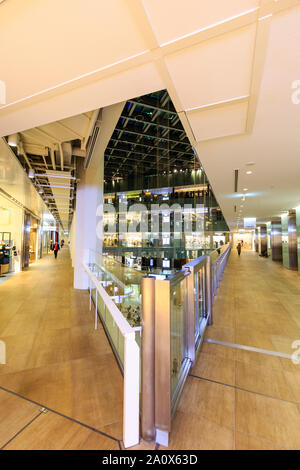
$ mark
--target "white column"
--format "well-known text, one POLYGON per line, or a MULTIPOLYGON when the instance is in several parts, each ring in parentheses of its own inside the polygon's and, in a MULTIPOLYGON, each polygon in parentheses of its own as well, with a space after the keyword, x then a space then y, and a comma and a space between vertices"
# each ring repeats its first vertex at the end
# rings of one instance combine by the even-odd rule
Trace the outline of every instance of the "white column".
POLYGON ((96 233, 96 229, 99 217, 97 217, 97 209, 99 204, 103 198, 103 160, 96 169, 92 166, 86 170, 82 167, 80 173, 80 181, 77 187, 76 202, 75 235, 75 240, 73 240, 74 252, 74 288, 79 289, 88 289, 88 278, 82 266, 82 262, 89 262, 89 250, 97 251, 101 250, 102 245, 102 241, 97 240, 96 233))
POLYGON ((80 181, 77 187, 76 202, 75 236, 73 241, 74 247, 74 287, 78 289, 88 289, 88 283, 87 277, 82 267, 82 261, 89 262, 89 249, 97 252, 97 262, 101 261, 102 246, 103 212, 104 153, 116 125, 125 103, 124 102, 103 108, 99 116, 100 124, 100 130, 88 169, 84 170, 84 163, 81 163, 80 176, 80 181))

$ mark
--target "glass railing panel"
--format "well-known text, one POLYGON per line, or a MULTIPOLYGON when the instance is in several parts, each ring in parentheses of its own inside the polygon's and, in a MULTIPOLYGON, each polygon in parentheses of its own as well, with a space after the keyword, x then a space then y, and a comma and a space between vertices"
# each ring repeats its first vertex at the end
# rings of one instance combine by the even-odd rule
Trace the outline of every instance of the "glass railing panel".
POLYGON ((122 302, 125 297, 125 285, 120 285, 120 281, 113 275, 104 270, 99 263, 95 262, 96 258, 95 253, 90 253, 88 263, 82 263, 89 277, 89 282, 90 294, 94 301, 95 311, 95 328, 97 328, 97 315, 99 314, 104 328, 116 357, 124 374, 124 407, 123 438, 125 447, 129 447, 134 445, 138 442, 139 432, 140 375, 140 347, 135 340, 136 335, 136 331, 123 316, 118 306, 122 302))
MULTIPOLYGON (((135 269, 125 266, 110 257, 101 255, 91 250, 89 256, 89 267, 105 291, 126 319, 131 327, 140 327, 141 323, 141 281, 143 274, 135 269)), ((124 337, 120 332, 102 298, 93 285, 91 291, 91 296, 96 306, 96 294, 97 296, 97 304, 98 312, 105 328, 117 357, 122 367, 124 363, 124 337)), ((136 336, 139 347, 141 342, 140 332, 137 331, 136 336)))
POLYGON ((171 346, 170 367, 171 365, 171 395, 173 396, 180 377, 181 371, 185 360, 188 355, 187 350, 187 320, 185 307, 186 301, 186 280, 185 278, 171 288, 170 295, 170 324, 171 346))
POLYGON ((197 298, 199 309, 199 317, 200 323, 203 318, 206 318, 205 297, 205 270, 204 265, 201 270, 197 273, 197 278, 198 296, 198 300, 197 298))

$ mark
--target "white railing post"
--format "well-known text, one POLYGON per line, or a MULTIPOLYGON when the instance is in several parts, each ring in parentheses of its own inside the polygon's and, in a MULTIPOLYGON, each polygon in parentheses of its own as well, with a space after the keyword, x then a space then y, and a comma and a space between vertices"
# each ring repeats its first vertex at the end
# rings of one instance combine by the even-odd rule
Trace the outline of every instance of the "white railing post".
POLYGON ((89 287, 89 311, 91 311, 91 290, 92 292, 91 285, 91 281, 89 277, 89 285, 88 283, 89 287))
POLYGON ((123 416, 123 439, 125 448, 131 447, 139 443, 139 390, 140 386, 139 382, 140 358, 139 348, 135 340, 135 334, 132 333, 125 336, 124 347, 124 393, 123 416))
POLYGON ((97 330, 98 322, 98 292, 96 288, 96 292, 95 307, 95 330, 97 330))

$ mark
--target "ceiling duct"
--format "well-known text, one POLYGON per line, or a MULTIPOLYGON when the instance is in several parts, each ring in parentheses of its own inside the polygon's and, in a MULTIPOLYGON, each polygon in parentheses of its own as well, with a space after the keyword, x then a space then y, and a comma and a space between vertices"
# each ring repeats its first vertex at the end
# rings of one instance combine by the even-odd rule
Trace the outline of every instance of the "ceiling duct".
POLYGON ((90 142, 88 147, 87 158, 85 164, 85 169, 87 169, 89 167, 92 157, 97 140, 99 133, 101 121, 99 119, 100 112, 99 111, 98 119, 96 120, 94 128, 92 134, 90 138, 90 142))
POLYGON ((83 157, 81 158, 86 158, 87 154, 86 150, 84 149, 79 148, 81 147, 76 147, 76 146, 72 148, 72 155, 74 156, 83 157))
POLYGON ((238 192, 238 176, 239 170, 237 169, 235 169, 234 184, 234 192, 238 192))
POLYGON ((64 163, 69 166, 71 165, 72 151, 72 146, 70 142, 64 142, 61 144, 62 148, 63 155, 64 161, 64 163))

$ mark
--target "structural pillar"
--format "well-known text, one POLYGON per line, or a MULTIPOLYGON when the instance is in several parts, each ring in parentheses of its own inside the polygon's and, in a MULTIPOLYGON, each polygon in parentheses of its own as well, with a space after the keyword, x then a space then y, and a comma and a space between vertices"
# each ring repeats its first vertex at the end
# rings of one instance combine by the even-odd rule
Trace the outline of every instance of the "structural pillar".
POLYGON ((289 255, 289 259, 290 269, 294 270, 298 270, 298 264, 297 243, 297 235, 296 216, 296 212, 295 210, 291 210, 289 211, 288 220, 288 233, 289 255))
POLYGON ((91 257, 94 259, 96 252, 98 257, 101 255, 102 246, 101 231, 97 225, 102 223, 103 213, 103 159, 97 167, 91 166, 85 170, 82 161, 79 173, 80 177, 80 181, 77 187, 76 200, 76 214, 74 231, 75 240, 73 240, 74 248, 74 288, 79 289, 88 289, 88 278, 82 264, 84 262, 88 263, 91 257), (102 201, 102 209, 99 210, 102 201))
POLYGON ((296 218, 297 236, 297 245, 298 263, 298 271, 300 275, 300 207, 299 205, 296 209, 296 218))
POLYGON ((260 250, 259 254, 263 256, 267 256, 268 252, 267 237, 267 228, 266 224, 262 224, 261 226, 260 224, 260 250))
POLYGON ((275 261, 282 261, 282 236, 281 223, 281 219, 279 218, 272 218, 271 221, 271 246, 272 260, 275 261))
POLYGON ((282 224, 282 243, 283 261, 283 265, 287 268, 293 270, 298 270, 297 243, 297 238, 296 215, 296 210, 291 210, 288 212, 281 216, 282 224))

